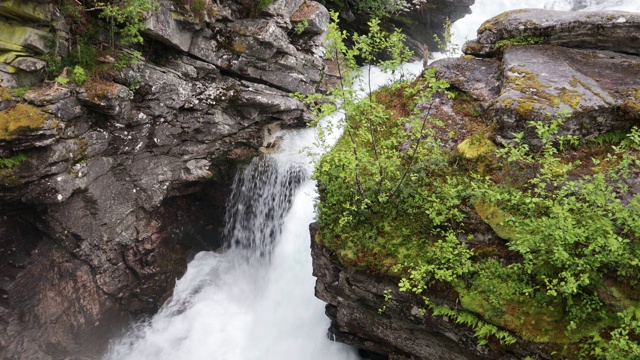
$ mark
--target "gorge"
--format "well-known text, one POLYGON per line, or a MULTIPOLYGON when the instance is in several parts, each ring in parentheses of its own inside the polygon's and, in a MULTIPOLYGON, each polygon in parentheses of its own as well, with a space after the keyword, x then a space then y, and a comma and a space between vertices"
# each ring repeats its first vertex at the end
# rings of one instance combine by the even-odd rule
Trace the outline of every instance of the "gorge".
MULTIPOLYGON (((301 150, 313 142, 313 130, 291 131, 312 119, 307 109, 287 94, 291 91, 314 92, 322 80, 322 39, 329 15, 317 4, 299 1, 276 1, 257 18, 245 17, 242 3, 223 8, 204 28, 187 15, 176 21, 177 10, 168 5, 148 20, 147 36, 168 53, 167 45, 178 52, 162 65, 148 62, 132 66, 110 81, 23 95, 29 103, 56 118, 46 118, 42 127, 3 138, 2 151, 6 159, 25 152, 31 156, 17 167, 2 167, 1 271, 3 275, 0 332, 0 350, 5 358, 52 359, 99 358, 107 339, 129 321, 128 314, 152 313, 167 300, 156 316, 133 326, 131 333, 113 342, 106 359, 357 359, 356 351, 330 341, 324 336, 330 324, 323 312, 324 304, 314 298, 308 244, 308 224, 313 221, 314 184, 308 178, 312 170, 301 150), (277 142, 276 153, 255 158, 229 189, 236 170, 262 150, 269 153, 277 142), (292 21, 303 15, 309 26, 300 35, 292 31, 292 21), (219 251, 197 253, 184 273, 186 260, 202 249, 219 251), (226 230, 219 230, 226 210, 226 230), (307 5, 315 10, 296 13, 307 5)), ((390 324, 397 334, 371 334, 366 330, 386 327, 359 321, 377 313, 387 287, 397 285, 390 279, 374 279, 375 287, 370 289, 370 279, 334 264, 333 256, 314 245, 319 297, 333 305, 329 309, 333 338, 387 358, 469 358, 488 357, 486 348, 476 346, 472 333, 455 325, 432 336, 425 354, 406 345, 398 334, 414 333, 416 325, 390 324), (363 300, 362 293, 339 293, 341 288, 330 289, 338 278, 374 296, 363 300), (340 307, 355 300, 355 308, 340 307)), ((467 80, 478 76, 473 65, 462 70, 448 59, 437 66, 456 87, 487 103, 494 100, 496 89, 475 89, 467 80)), ((555 2, 528 5, 591 10, 617 6, 637 12, 634 2, 555 2)), ((506 358, 521 358, 536 351, 524 346, 506 358)), ((15 109, 18 97, 3 100, 2 108, 15 109)), ((492 79, 497 70, 490 67, 482 77, 492 79)), ((483 20, 507 9, 506 5, 484 16, 483 20)), ((412 307, 397 309, 400 314, 413 313, 412 307)), ((620 55, 619 64, 637 61, 620 55)), ((477 0, 476 9, 488 6, 477 0)))

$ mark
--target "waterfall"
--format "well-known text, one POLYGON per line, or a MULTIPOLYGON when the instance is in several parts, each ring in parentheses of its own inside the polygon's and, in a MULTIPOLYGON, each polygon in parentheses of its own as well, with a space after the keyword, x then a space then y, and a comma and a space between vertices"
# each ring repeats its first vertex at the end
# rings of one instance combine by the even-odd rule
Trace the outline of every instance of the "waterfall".
MULTIPOLYGON (((353 349, 327 339, 329 320, 324 313, 324 304, 315 298, 310 255, 308 226, 314 218, 315 185, 308 177, 313 170, 305 150, 315 139, 314 129, 284 130, 279 153, 257 157, 236 177, 227 210, 224 234, 230 242, 223 253, 203 252, 196 255, 182 278, 178 280, 172 297, 153 318, 135 325, 127 335, 113 342, 104 360, 354 360, 358 357, 353 349)), ((482 22, 506 10, 517 8, 548 8, 564 10, 578 8, 586 10, 613 9, 640 11, 640 0, 476 0, 472 13, 454 24, 455 42, 461 44, 467 38, 475 38, 475 32, 482 22)), ((387 82, 390 77, 372 68, 372 89, 387 82)), ((421 62, 407 65, 414 72, 421 67, 421 62)))

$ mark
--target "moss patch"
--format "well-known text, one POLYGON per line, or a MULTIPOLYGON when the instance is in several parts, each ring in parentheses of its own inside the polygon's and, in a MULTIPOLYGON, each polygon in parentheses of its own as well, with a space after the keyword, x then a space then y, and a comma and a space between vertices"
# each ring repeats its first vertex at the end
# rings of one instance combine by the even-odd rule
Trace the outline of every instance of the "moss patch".
POLYGON ((0 87, 0 101, 7 101, 12 100, 13 97, 11 92, 8 89, 0 87))
POLYGON ((476 211, 483 221, 487 223, 496 233, 501 238, 507 240, 515 239, 517 235, 506 223, 513 216, 496 207, 483 202, 475 202, 473 205, 476 211))
POLYGON ((492 141, 487 139, 483 137, 473 137, 466 139, 461 143, 457 145, 457 150, 465 157, 469 159, 475 158, 481 155, 485 155, 492 152, 496 150, 496 145, 492 141))
POLYGON ((27 104, 18 104, 10 108, 0 112, 0 139, 11 139, 17 136, 18 132, 21 130, 32 130, 41 129, 47 116, 48 115, 35 107, 27 104))

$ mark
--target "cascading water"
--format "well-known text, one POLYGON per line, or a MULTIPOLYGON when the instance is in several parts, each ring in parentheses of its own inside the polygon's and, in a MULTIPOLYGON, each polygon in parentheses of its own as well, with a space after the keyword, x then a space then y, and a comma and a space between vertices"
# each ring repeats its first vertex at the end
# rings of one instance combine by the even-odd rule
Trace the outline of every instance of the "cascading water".
MULTIPOLYGON (((280 152, 255 159, 235 180, 227 211, 225 234, 229 242, 227 250, 222 254, 210 252, 199 253, 189 265, 186 273, 177 283, 172 297, 151 320, 136 325, 130 333, 113 344, 104 360, 353 360, 358 358, 353 349, 330 341, 326 337, 329 320, 324 314, 324 304, 314 297, 314 279, 311 275, 308 225, 314 217, 315 186, 308 176, 312 171, 310 160, 302 150, 314 142, 315 136, 313 129, 284 132, 280 152)), ((586 10, 614 9, 640 12, 640 1, 636 0, 501 0, 476 0, 472 14, 454 24, 455 42, 460 44, 467 38, 475 38, 475 32, 482 22, 503 11, 516 8, 546 8, 564 10, 579 8, 586 10)), ((372 89, 387 82, 390 77, 374 69, 372 89)), ((421 64, 408 65, 414 72, 421 64)))

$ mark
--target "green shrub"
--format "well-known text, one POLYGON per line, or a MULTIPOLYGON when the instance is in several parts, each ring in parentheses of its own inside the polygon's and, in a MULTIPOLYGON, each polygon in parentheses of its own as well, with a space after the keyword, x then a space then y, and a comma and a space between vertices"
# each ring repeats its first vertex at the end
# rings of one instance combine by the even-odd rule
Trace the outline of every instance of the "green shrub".
POLYGON ((80 66, 76 65, 72 70, 70 75, 69 75, 72 81, 73 80, 76 84, 80 85, 83 85, 88 79, 88 77, 84 69, 80 66))

